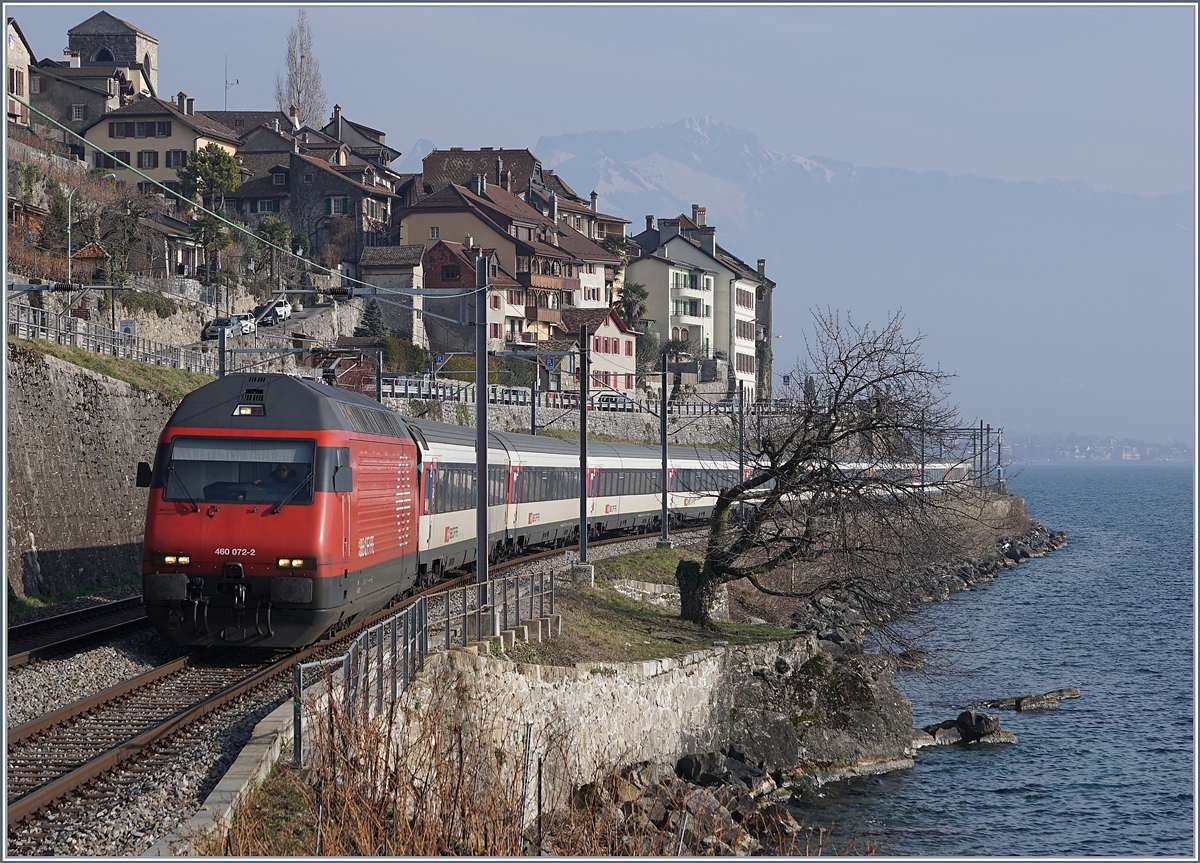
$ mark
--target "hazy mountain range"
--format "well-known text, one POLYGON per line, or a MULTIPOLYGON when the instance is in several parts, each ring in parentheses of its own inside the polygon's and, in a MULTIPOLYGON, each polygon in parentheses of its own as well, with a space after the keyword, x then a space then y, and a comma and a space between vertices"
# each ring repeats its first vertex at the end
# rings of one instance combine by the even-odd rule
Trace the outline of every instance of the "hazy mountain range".
MULTIPOLYGON (((926 356, 959 375, 952 390, 966 417, 1022 431, 1101 433, 1166 440, 1193 436, 1193 192, 1154 197, 1098 192, 1082 181, 1017 182, 889 168, 862 168, 834 159, 776 152, 751 133, 708 118, 693 118, 627 132, 589 132, 541 138, 532 150, 582 196, 597 190, 601 210, 630 219, 629 234, 644 230, 646 213, 667 218, 703 205, 720 244, 751 264, 765 257, 767 274, 775 281, 775 371, 787 370, 804 348, 802 335, 814 306, 848 310, 859 320, 881 321, 889 311, 903 309, 909 328, 927 333, 926 356)), ((409 153, 433 148, 422 140, 409 153)))

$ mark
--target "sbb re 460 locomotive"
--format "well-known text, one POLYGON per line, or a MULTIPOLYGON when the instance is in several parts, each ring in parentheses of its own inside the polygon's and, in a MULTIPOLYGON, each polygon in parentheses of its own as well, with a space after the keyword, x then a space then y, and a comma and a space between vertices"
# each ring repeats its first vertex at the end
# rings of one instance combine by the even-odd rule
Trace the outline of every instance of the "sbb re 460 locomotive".
MULTIPOLYGON (((139 464, 138 485, 149 486, 143 558, 143 596, 149 620, 172 641, 187 645, 303 646, 389 604, 422 580, 474 561, 475 466, 473 429, 406 419, 367 397, 301 377, 278 374, 232 374, 186 395, 160 436, 154 465, 139 464)), ((578 542, 579 444, 543 437, 493 433, 489 440, 489 555, 496 559, 519 553, 525 545, 578 542)), ((655 527, 660 519, 661 465, 657 447, 589 444, 588 531, 597 532, 655 527)), ((684 520, 709 516, 718 490, 736 480, 737 463, 721 452, 680 449, 672 453, 667 482, 671 519, 684 520)))

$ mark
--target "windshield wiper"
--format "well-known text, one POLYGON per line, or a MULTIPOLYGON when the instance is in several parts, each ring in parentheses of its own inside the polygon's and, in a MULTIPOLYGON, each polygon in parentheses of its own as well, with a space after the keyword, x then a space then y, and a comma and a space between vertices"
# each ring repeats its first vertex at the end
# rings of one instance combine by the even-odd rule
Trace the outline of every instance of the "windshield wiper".
POLYGON ((284 498, 274 505, 271 511, 274 514, 278 514, 283 506, 290 501, 297 493, 300 489, 306 487, 312 480, 313 474, 310 472, 303 481, 298 483, 284 498))
POLYGON ((169 468, 169 474, 174 474, 179 484, 179 486, 193 507, 193 512, 200 512, 199 507, 176 470, 172 463, 169 468))

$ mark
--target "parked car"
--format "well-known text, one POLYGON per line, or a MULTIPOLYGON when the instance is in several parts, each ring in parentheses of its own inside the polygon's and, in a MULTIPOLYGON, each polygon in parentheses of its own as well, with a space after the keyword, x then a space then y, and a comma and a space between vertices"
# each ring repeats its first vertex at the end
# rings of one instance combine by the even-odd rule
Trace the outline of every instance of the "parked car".
POLYGON ((279 316, 276 308, 263 304, 255 307, 253 314, 254 318, 258 320, 258 325, 269 326, 274 326, 279 320, 279 316))
POLYGON ((220 331, 224 330, 226 334, 226 338, 230 338, 241 333, 241 323, 235 323, 231 318, 217 318, 206 325, 203 329, 201 335, 201 340, 218 339, 220 331))
POLYGON ((238 313, 233 315, 233 320, 239 324, 241 328, 241 334, 251 334, 256 332, 257 327, 254 313, 238 313))
POLYGON ((638 410, 638 406, 636 401, 624 395, 607 393, 593 397, 592 403, 595 410, 603 410, 633 412, 638 410))
POLYGON ((286 320, 292 316, 293 307, 285 297, 279 297, 267 303, 275 308, 279 316, 280 320, 286 320))

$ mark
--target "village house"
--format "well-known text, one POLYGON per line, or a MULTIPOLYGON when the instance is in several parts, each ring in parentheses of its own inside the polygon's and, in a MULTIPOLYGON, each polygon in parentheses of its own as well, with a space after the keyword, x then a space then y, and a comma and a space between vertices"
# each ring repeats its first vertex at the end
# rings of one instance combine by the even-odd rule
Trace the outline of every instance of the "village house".
POLYGON ((30 121, 28 108, 14 97, 19 97, 28 101, 26 78, 34 56, 33 52, 15 19, 7 18, 6 37, 7 92, 7 119, 9 123, 28 126, 30 121))
POLYGON ((84 127, 82 134, 89 144, 88 161, 92 168, 114 170, 120 183, 136 182, 140 192, 156 194, 159 188, 138 175, 122 174, 129 167, 135 167, 150 178, 177 192, 180 188, 176 171, 185 166, 192 155, 212 142, 231 155, 236 153, 239 141, 235 132, 194 111, 194 101, 181 91, 173 102, 151 97, 111 111, 84 127))
POLYGON ((472 353, 475 349, 474 327, 469 324, 456 324, 443 319, 473 321, 474 317, 473 299, 469 296, 476 285, 475 262, 481 255, 486 259, 489 288, 483 296, 487 326, 487 350, 491 352, 504 350, 506 317, 511 312, 505 301, 512 291, 519 289, 519 284, 503 267, 495 249, 485 248, 473 243, 438 240, 427 247, 422 262, 425 288, 455 290, 461 295, 442 298, 424 296, 424 308, 440 318, 425 316, 425 326, 431 349, 439 353, 463 352, 472 353))
POLYGON ((597 309, 568 309, 563 312, 563 338, 580 339, 581 327, 586 326, 590 349, 590 384, 593 394, 598 394, 606 390, 613 390, 628 395, 636 388, 636 349, 635 340, 638 333, 629 328, 612 308, 597 309))
POLYGON ((707 224, 705 208, 693 204, 691 219, 682 213, 678 218, 660 219, 656 230, 653 217, 647 215, 646 230, 632 238, 641 248, 641 255, 629 263, 627 279, 645 284, 648 292, 647 326, 652 326, 663 344, 669 340, 688 343, 692 358, 700 361, 700 381, 724 379, 730 396, 744 386, 747 399, 757 398, 760 383, 759 355, 769 356, 771 325, 769 317, 760 320, 757 315, 760 296, 768 301, 764 312, 769 312, 769 297, 775 283, 768 281, 762 269, 756 271, 716 243, 716 227, 707 224))
POLYGON ((420 296, 406 296, 387 292, 398 290, 422 289, 424 285, 424 271, 423 262, 425 247, 422 243, 403 246, 376 246, 364 248, 360 261, 360 280, 374 287, 355 286, 355 295, 373 295, 383 299, 381 305, 386 325, 411 333, 410 340, 419 347, 428 348, 429 344, 424 315, 415 314, 411 309, 424 309, 424 298, 420 296))

